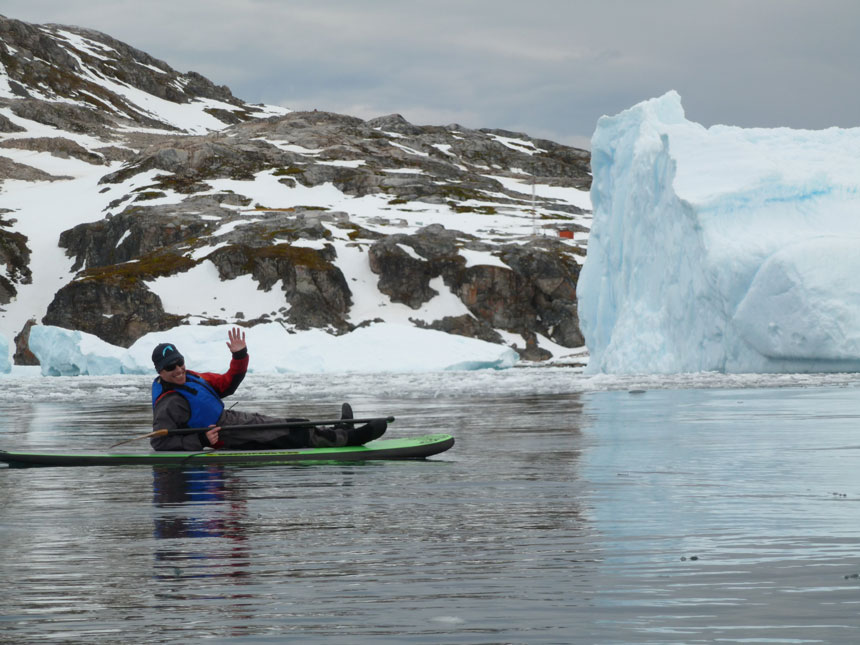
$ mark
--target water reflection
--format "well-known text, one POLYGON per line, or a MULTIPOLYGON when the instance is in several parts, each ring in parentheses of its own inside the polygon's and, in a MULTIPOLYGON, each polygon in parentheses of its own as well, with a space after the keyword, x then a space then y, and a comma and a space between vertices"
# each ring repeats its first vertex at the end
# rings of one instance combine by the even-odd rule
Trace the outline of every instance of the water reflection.
POLYGON ((246 527, 248 513, 246 500, 240 496, 240 487, 230 486, 231 476, 225 468, 212 465, 198 468, 153 467, 153 504, 155 508, 153 536, 158 540, 155 555, 156 564, 169 565, 169 569, 157 566, 157 577, 175 578, 180 575, 199 577, 227 576, 236 577, 246 575, 250 555, 246 527), (184 570, 193 562, 193 573, 184 570), (221 538, 216 542, 199 538, 221 538), (195 539, 191 545, 184 539, 195 539))
MULTIPOLYGON (((70 469, 33 478, 43 484, 6 511, 8 517, 33 518, 40 501, 54 500, 43 516, 86 529, 87 542, 68 539, 65 533, 37 553, 20 538, 13 550, 25 565, 0 564, 0 577, 19 580, 12 611, 33 611, 18 627, 51 636, 73 634, 79 642, 117 642, 104 628, 132 631, 148 642, 245 641, 274 642, 285 634, 301 632, 303 642, 338 643, 573 642, 591 617, 605 544, 593 528, 593 494, 580 472, 588 450, 582 431, 581 395, 521 398, 499 394, 479 400, 369 401, 361 409, 387 409, 397 416, 396 437, 443 431, 457 435, 455 449, 429 461, 245 468, 236 466, 70 469), (92 608, 81 615, 69 610, 69 593, 55 594, 57 575, 70 576, 63 590, 80 589, 92 608), (36 614, 43 602, 61 602, 52 625, 36 614), (22 572, 44 562, 45 577, 27 579, 22 572)), ((108 423, 100 428, 102 445, 116 439, 108 423)))
POLYGON ((604 392, 587 395, 585 434, 593 437, 594 448, 587 451, 580 470, 593 488, 591 518, 606 553, 598 572, 607 583, 596 605, 622 615, 641 632, 639 641, 681 640, 690 635, 745 642, 856 642, 859 625, 856 609, 857 586, 851 577, 860 530, 860 519, 849 501, 857 489, 856 454, 821 449, 850 445, 856 435, 858 406, 856 394, 824 389, 808 389, 787 394, 781 390, 604 392))

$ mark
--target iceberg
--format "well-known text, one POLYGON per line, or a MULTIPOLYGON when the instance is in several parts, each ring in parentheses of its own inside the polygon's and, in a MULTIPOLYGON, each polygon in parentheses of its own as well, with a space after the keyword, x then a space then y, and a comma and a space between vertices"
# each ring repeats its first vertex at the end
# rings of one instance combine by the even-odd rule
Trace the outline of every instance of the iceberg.
POLYGON ((67 376, 90 375, 95 376, 128 373, 137 373, 133 366, 124 366, 126 350, 109 344, 95 336, 84 332, 51 326, 35 325, 30 330, 29 347, 40 363, 42 376, 67 376))
POLYGON ((0 333, 0 373, 6 374, 11 372, 11 363, 9 355, 10 349, 8 340, 0 333))
POLYGON ((592 199, 594 214, 587 257, 577 287, 580 323, 590 355, 587 373, 675 373, 712 371, 732 373, 839 372, 860 370, 860 201, 860 128, 813 131, 715 126, 708 128, 686 119, 679 94, 670 92, 611 117, 601 117, 592 139, 592 199))
MULTIPOLYGON (((259 374, 295 373, 396 372, 424 372, 454 370, 500 369, 513 367, 518 360, 518 353, 508 347, 436 331, 395 324, 375 324, 341 336, 333 336, 320 330, 290 333, 279 324, 269 323, 245 329, 251 358, 249 372, 259 374)), ((124 374, 154 374, 151 358, 152 349, 161 342, 173 342, 186 358, 189 368, 198 371, 224 372, 227 368, 230 356, 226 346, 228 326, 180 326, 167 331, 148 333, 127 349, 109 344, 90 334, 51 326, 34 325, 30 333, 30 348, 39 360, 42 376, 64 376, 124 374)))

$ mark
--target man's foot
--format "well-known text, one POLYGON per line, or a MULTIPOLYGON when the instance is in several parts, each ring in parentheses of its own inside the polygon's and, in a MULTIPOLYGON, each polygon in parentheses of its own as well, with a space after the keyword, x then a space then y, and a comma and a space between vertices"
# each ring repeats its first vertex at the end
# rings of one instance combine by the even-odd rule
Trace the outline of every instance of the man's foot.
MULTIPOLYGON (((343 403, 341 413, 341 420, 344 421, 350 420, 354 418, 353 412, 351 407, 349 403, 343 403)), ((350 423, 346 423, 342 422, 335 425, 334 428, 337 429, 344 429, 349 431, 354 428, 354 424, 350 423)))
POLYGON ((382 419, 377 419, 372 421, 368 423, 369 430, 370 428, 371 441, 375 440, 379 438, 386 432, 387 428, 387 424, 386 420, 382 419))
POLYGON ((347 445, 355 446, 364 444, 377 439, 385 433, 387 428, 387 422, 383 419, 374 419, 365 425, 348 431, 348 438, 347 445))
POLYGON ((341 419, 345 420, 346 419, 353 419, 354 417, 352 409, 350 403, 342 403, 341 419))

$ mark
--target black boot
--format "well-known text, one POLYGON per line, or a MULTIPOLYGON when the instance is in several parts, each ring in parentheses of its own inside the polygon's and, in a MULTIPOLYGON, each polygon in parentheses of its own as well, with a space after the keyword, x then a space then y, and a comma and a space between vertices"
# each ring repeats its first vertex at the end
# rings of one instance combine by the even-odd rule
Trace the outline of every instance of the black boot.
POLYGON ((364 444, 377 439, 385 433, 387 428, 387 422, 383 419, 374 419, 365 425, 348 431, 348 438, 347 445, 355 446, 364 444))
MULTIPOLYGON (((343 421, 350 420, 354 418, 353 412, 351 407, 349 403, 342 403, 341 420, 343 421)), ((349 431, 354 428, 354 424, 350 423, 344 423, 342 422, 332 426, 336 429, 346 430, 349 431)))
POLYGON ((342 405, 341 420, 351 419, 355 418, 354 417, 353 412, 350 403, 343 403, 342 405))

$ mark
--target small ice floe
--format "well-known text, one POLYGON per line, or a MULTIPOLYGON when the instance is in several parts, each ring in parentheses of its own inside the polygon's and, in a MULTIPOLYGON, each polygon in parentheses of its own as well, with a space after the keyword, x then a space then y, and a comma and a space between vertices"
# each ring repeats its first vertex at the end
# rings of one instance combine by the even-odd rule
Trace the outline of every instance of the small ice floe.
POLYGON ((461 624, 465 622, 465 620, 459 617, 453 616, 439 616, 433 618, 432 621, 441 623, 450 624, 461 624))

